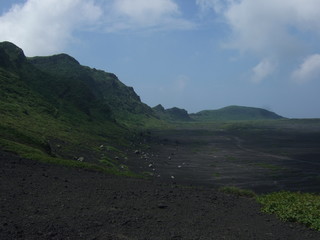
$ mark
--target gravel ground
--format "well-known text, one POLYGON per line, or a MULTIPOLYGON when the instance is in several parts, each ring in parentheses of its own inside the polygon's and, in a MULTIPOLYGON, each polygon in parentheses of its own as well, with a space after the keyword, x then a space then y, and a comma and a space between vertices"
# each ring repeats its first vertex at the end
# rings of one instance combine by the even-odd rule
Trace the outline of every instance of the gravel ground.
POLYGON ((278 220, 273 216, 262 214, 259 205, 254 200, 223 194, 211 188, 191 187, 145 180, 116 177, 97 172, 47 164, 21 158, 11 153, 0 151, 0 239, 108 239, 112 240, 143 239, 238 239, 291 239, 320 239, 320 232, 313 231, 295 223, 284 223, 278 220))

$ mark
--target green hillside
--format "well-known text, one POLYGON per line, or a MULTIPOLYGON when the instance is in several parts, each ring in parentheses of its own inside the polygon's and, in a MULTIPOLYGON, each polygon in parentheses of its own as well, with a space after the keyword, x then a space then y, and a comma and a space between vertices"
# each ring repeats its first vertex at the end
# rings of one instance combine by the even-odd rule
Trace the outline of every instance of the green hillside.
POLYGON ((138 131, 151 127, 158 127, 169 126, 171 122, 194 122, 238 120, 277 119, 282 117, 263 109, 233 106, 213 111, 205 111, 189 115, 186 110, 178 108, 165 109, 160 105, 152 108, 141 102, 140 97, 135 93, 133 88, 125 85, 114 74, 80 65, 78 61, 66 54, 60 54, 52 56, 26 58, 22 49, 9 42, 1 42, 0 47, 0 147, 16 152, 25 157, 77 165, 94 164, 102 165, 121 172, 119 167, 127 157, 128 152, 132 152, 141 143, 138 131))
POLYGON ((151 108, 141 102, 140 98, 134 91, 132 87, 128 87, 121 82, 119 80, 114 74, 82 66, 73 58, 65 54, 60 54, 48 57, 38 57, 30 58, 27 60, 38 69, 63 80, 63 84, 58 86, 58 97, 66 99, 73 102, 89 114, 95 110, 100 110, 111 113, 117 119, 126 120, 128 117, 128 113, 135 115, 136 114, 149 115, 153 114, 151 108))
POLYGON ((277 114, 270 111, 264 109, 251 107, 235 106, 229 106, 216 110, 207 110, 201 111, 195 114, 190 115, 193 120, 200 121, 227 121, 250 120, 266 120, 277 119, 281 119, 284 117, 277 115, 277 114))
POLYGON ((48 158, 79 159, 96 164, 103 162, 110 166, 117 166, 110 162, 116 155, 125 158, 124 149, 129 146, 133 147, 137 129, 151 123, 160 122, 153 115, 152 109, 140 101, 139 96, 134 92, 133 88, 125 86, 114 74, 82 66, 74 59, 66 54, 44 57, 26 58, 22 50, 10 42, 1 42, 0 48, 0 146, 36 159, 35 155, 42 155, 42 159, 48 158))

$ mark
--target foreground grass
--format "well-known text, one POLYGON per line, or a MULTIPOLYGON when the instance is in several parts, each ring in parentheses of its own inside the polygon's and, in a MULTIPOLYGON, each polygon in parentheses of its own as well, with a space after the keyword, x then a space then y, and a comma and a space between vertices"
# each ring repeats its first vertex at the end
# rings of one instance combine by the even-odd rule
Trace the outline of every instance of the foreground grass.
POLYGON ((119 168, 115 165, 108 167, 100 166, 100 165, 72 160, 56 157, 51 156, 39 149, 26 145, 14 142, 8 140, 0 139, 0 144, 4 150, 13 152, 24 158, 34 160, 45 163, 55 164, 64 166, 69 167, 73 167, 87 169, 120 176, 126 176, 131 177, 142 178, 142 176, 132 172, 127 168, 119 168))
POLYGON ((256 195, 253 191, 239 188, 232 186, 219 187, 219 191, 229 194, 244 197, 255 198, 258 203, 262 204, 262 212, 270 214, 275 214, 279 218, 284 221, 291 222, 297 222, 303 224, 308 227, 316 230, 320 231, 320 195, 313 194, 309 193, 291 192, 285 191, 277 192, 261 195, 256 195))
POLYGON ((264 195, 257 196, 257 201, 263 205, 262 211, 266 213, 272 214, 276 214, 279 218, 285 221, 298 222, 303 224, 313 229, 320 231, 320 196, 318 195, 308 193, 290 192, 283 191, 264 195))

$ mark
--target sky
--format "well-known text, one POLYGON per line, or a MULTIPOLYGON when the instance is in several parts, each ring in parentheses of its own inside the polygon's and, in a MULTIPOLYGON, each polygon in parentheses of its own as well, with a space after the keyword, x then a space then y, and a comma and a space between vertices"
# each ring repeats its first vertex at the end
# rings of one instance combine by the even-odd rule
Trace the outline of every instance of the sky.
POLYGON ((161 104, 166 108, 177 107, 186 109, 190 114, 203 110, 221 108, 230 105, 236 105, 265 108, 288 118, 320 118, 320 0, 124 0, 0 0, 0 41, 10 41, 24 50, 26 56, 44 56, 62 53, 66 53, 74 57, 83 65, 115 73, 124 84, 133 87, 143 102, 152 107, 161 104))

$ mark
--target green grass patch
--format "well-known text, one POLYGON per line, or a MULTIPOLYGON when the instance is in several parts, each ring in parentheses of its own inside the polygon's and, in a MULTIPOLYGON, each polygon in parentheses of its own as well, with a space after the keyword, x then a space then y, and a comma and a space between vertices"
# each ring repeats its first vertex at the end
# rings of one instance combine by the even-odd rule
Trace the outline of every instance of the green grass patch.
POLYGON ((253 191, 245 189, 243 189, 233 186, 227 186, 219 188, 220 191, 225 193, 234 195, 243 197, 247 197, 252 198, 256 196, 256 195, 253 191))
POLYGON ((109 146, 106 146, 106 150, 109 151, 121 153, 121 151, 115 147, 111 146, 107 145, 109 146))
POLYGON ((257 201, 263 205, 262 210, 263 212, 271 214, 275 214, 281 219, 285 221, 298 222, 303 224, 313 229, 320 231, 320 196, 315 194, 308 193, 290 192, 284 191, 258 196, 257 201))
POLYGON ((232 156, 226 156, 227 160, 231 161, 235 161, 236 159, 236 157, 232 156))
POLYGON ((16 153, 22 157, 28 159, 35 160, 40 162, 60 165, 68 167, 72 167, 88 169, 102 172, 115 175, 124 176, 135 177, 142 178, 143 176, 137 174, 132 172, 127 168, 123 170, 119 170, 115 165, 111 167, 106 167, 95 164, 73 160, 56 157, 51 156, 39 149, 26 145, 14 142, 8 140, 0 139, 0 144, 4 150, 16 153))
POLYGON ((117 164, 115 163, 116 162, 107 157, 104 157, 100 160, 98 161, 103 164, 103 165, 108 167, 111 168, 117 169, 117 164))
POLYGON ((283 168, 280 166, 275 165, 266 163, 254 163, 254 165, 262 168, 274 171, 282 170, 283 168))
POLYGON ((192 153, 197 153, 201 152, 201 149, 197 147, 194 147, 191 149, 192 153))
POLYGON ((222 175, 220 173, 213 173, 213 176, 218 178, 222 175))

